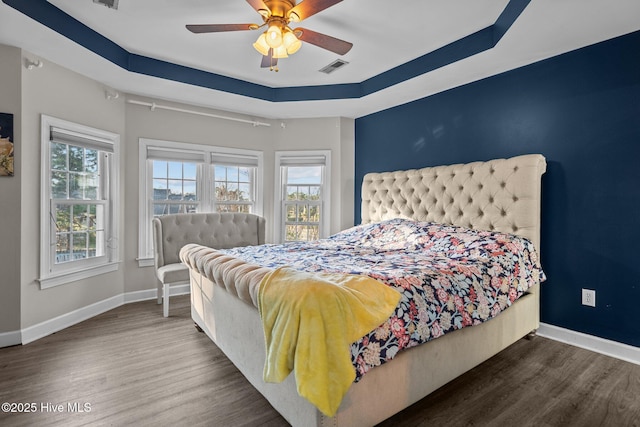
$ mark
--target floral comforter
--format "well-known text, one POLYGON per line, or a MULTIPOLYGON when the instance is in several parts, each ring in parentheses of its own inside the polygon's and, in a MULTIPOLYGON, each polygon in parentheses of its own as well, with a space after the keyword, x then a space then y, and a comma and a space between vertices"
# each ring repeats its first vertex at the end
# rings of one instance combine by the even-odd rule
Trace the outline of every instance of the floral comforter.
POLYGON ((526 239, 513 235, 400 219, 394 219, 377 223, 357 226, 318 241, 245 247, 221 251, 251 263, 273 268, 287 265, 301 271, 361 274, 372 277, 398 290, 403 295, 394 313, 388 320, 353 344, 351 348, 352 361, 356 369, 356 382, 372 368, 392 359, 400 351, 434 339, 450 331, 482 323, 506 309, 530 287, 545 280, 534 246, 526 239))

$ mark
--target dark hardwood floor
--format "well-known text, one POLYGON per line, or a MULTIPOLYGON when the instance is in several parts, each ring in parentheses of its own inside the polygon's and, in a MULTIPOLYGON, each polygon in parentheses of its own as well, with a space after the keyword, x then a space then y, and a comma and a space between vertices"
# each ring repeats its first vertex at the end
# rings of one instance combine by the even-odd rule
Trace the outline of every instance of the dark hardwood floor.
MULTIPOLYGON (((0 349, 0 401, 13 403, 13 409, 36 409, 31 413, 0 413, 0 426, 272 426, 287 426, 286 422, 245 379, 205 335, 196 331, 190 318, 188 295, 171 299, 171 316, 163 319, 160 306, 151 301, 128 304, 27 345, 0 349)), ((523 340, 380 425, 389 426, 640 426, 640 366, 539 337, 531 341, 523 340)))

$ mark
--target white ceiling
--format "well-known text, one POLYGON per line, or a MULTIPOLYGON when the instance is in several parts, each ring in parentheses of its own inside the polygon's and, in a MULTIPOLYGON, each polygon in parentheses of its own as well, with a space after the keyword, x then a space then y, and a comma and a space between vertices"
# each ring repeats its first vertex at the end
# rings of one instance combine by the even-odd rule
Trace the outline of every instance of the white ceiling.
MULTIPOLYGON (((55 6, 130 52, 270 87, 310 86, 361 82, 493 24, 509 0, 408 0, 392 2, 380 0, 345 0, 301 22, 299 26, 352 42, 354 48, 342 58, 350 63, 328 76, 317 71, 340 56, 308 44, 291 57, 279 61, 279 73, 260 68, 261 57, 251 45, 260 33, 252 31, 209 34, 193 34, 185 29, 185 24, 262 22, 260 16, 244 0, 119 0, 119 9, 113 10, 88 0, 48 0, 55 6)), ((284 102, 271 102, 129 72, 115 65, 8 6, 0 2, 0 43, 17 46, 38 57, 58 64, 88 76, 122 92, 269 118, 319 117, 334 116, 359 117, 543 59, 640 29, 640 0, 532 0, 507 33, 494 48, 358 99, 284 102)))

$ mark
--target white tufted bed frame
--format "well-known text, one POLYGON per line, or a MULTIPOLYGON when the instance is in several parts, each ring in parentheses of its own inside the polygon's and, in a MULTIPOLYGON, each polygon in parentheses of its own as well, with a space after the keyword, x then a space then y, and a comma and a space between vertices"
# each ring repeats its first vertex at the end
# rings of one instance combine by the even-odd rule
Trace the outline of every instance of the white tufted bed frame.
MULTIPOLYGON (((204 271, 212 251, 193 247, 183 249, 181 257, 190 267, 192 294, 192 317, 247 378, 293 426, 373 426, 414 403, 448 382, 476 366, 539 327, 539 294, 537 285, 497 317, 483 324, 455 331, 426 344, 403 351, 390 362, 372 369, 358 383, 354 383, 345 397, 336 416, 329 419, 297 394, 292 374, 281 384, 264 383, 262 377, 265 355, 264 337, 259 314, 252 301, 235 290, 239 282, 230 287, 228 282, 238 279, 230 277, 214 277, 204 271)), ((398 217, 451 224, 480 229, 513 233, 529 238, 539 250, 541 175, 547 170, 544 156, 534 154, 490 161, 385 173, 370 173, 365 176, 362 185, 362 223, 368 223, 398 217)))

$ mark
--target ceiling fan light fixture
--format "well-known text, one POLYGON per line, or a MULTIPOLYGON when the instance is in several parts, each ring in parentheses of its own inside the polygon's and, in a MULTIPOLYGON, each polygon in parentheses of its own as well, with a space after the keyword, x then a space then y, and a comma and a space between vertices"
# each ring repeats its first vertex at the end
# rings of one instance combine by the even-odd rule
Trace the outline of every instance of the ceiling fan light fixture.
POLYGON ((282 45, 277 48, 274 48, 272 57, 276 59, 278 59, 287 58, 288 56, 287 49, 283 46, 285 45, 282 45))
POLYGON ((291 55, 297 52, 301 47, 302 43, 293 33, 291 30, 285 32, 283 39, 283 44, 288 54, 291 55))
POLYGON ((278 24, 274 24, 269 26, 269 28, 266 32, 266 41, 269 46, 275 49, 281 46, 283 42, 283 37, 282 30, 278 24))
POLYGON ((267 42, 266 32, 261 34, 253 45, 253 46, 258 52, 264 56, 267 56, 269 53, 270 48, 271 48, 267 42))
POLYGON ((295 12, 293 11, 291 11, 288 16, 290 22, 300 22, 301 20, 300 16, 295 12))

